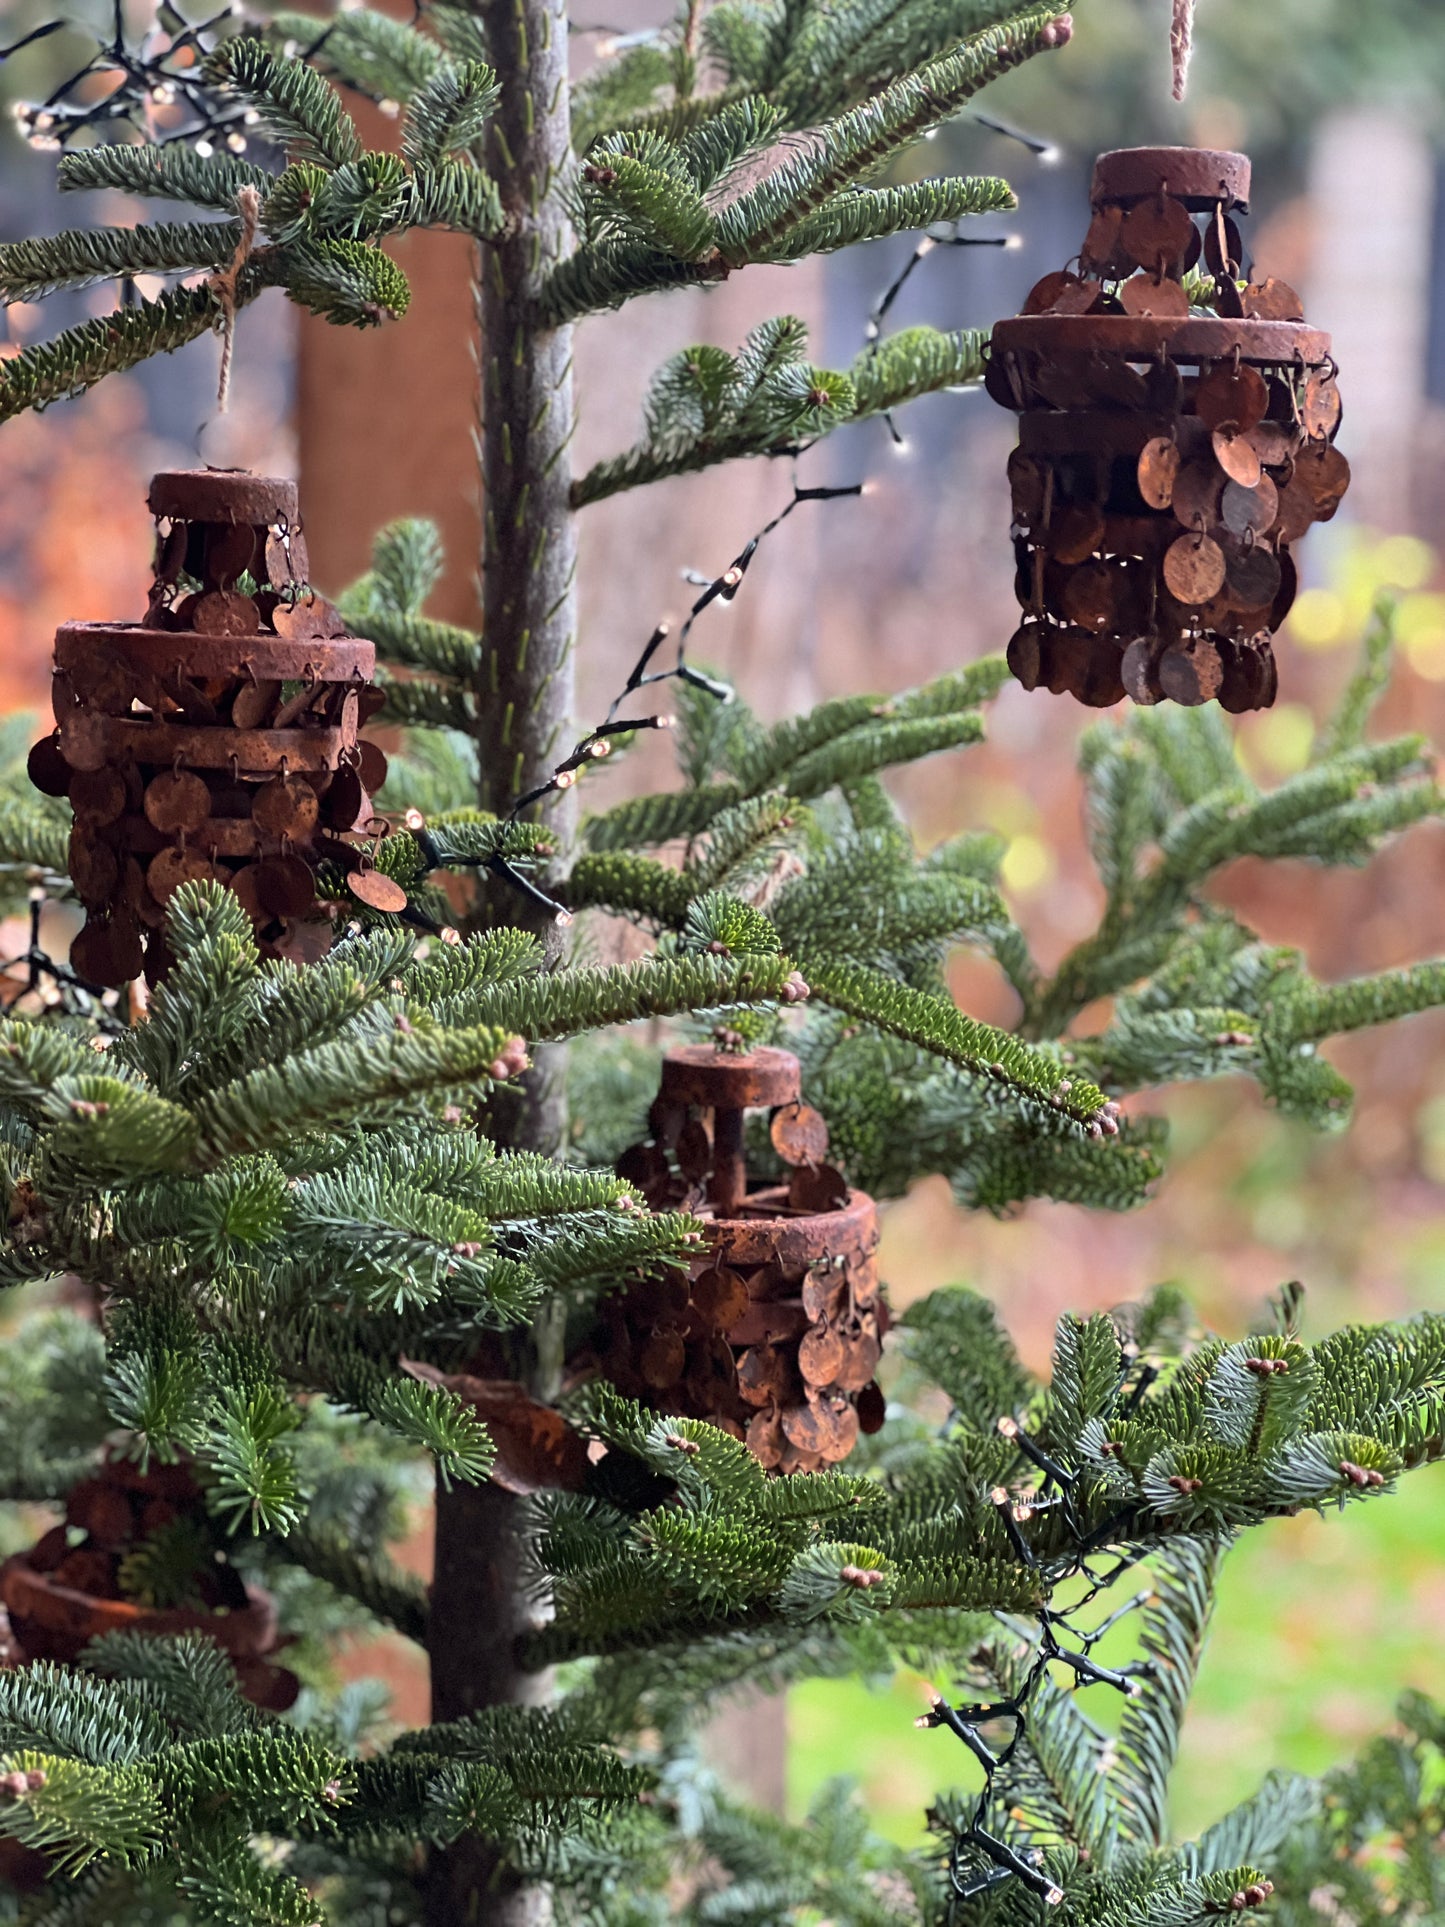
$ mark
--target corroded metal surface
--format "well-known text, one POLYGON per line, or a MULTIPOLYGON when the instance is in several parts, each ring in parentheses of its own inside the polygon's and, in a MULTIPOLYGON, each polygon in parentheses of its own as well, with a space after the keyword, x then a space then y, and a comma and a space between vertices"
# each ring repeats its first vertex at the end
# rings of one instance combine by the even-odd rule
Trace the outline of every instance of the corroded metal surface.
POLYGON ((1328 336, 1305 325, 1299 297, 1286 283, 1249 275, 1236 216, 1245 212, 1251 172, 1246 157, 1204 149, 1129 149, 1101 156, 1095 168, 1090 224, 1074 268, 1049 273, 1030 291, 1021 316, 996 324, 985 379, 992 398, 1020 415, 1020 442, 1010 461, 1017 597, 1025 616, 1007 651, 1016 680, 1104 708, 1128 696, 1140 704, 1218 702, 1233 712, 1269 706, 1279 683, 1270 639, 1287 616, 1298 583, 1290 546, 1337 509, 1349 483, 1349 465, 1333 444, 1343 415, 1328 336))
POLYGON ((845 1459, 860 1435, 882 1423, 883 1400, 874 1378, 888 1316, 876 1273, 877 1207, 826 1161, 829 1134, 822 1116, 801 1100, 799 1062, 787 1052, 764 1049, 738 1055, 701 1045, 668 1055, 650 1120, 651 1137, 625 1154, 618 1167, 654 1207, 693 1211, 705 1224, 705 1244, 685 1276, 675 1273, 640 1280, 605 1302, 595 1342, 596 1364, 619 1388, 665 1412, 706 1418, 745 1440, 766 1467, 783 1472, 813 1469, 845 1459), (756 1181, 747 1170, 745 1112, 769 1110, 768 1140, 786 1175, 783 1182, 756 1181))
POLYGON ((396 887, 369 867, 350 841, 374 822, 370 792, 385 780, 385 758, 358 733, 382 700, 374 685, 375 645, 349 635, 337 610, 311 588, 294 483, 281 479, 210 470, 158 474, 147 498, 158 522, 154 574, 144 619, 138 624, 69 623, 57 632, 52 683, 55 731, 31 752, 31 779, 47 794, 69 798, 74 814, 69 873, 88 918, 72 949, 73 968, 93 983, 118 986, 143 973, 156 981, 169 964, 160 930, 168 897, 185 881, 214 877, 230 885, 247 910, 266 954, 279 954, 300 924, 330 922, 314 886, 317 867, 328 859, 362 880, 352 894, 376 907, 396 909, 396 887))

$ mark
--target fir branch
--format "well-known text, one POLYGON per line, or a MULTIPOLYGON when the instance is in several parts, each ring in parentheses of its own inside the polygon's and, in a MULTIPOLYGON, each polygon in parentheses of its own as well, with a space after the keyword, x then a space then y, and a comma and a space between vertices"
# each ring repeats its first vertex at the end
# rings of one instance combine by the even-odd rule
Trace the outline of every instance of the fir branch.
POLYGON ((260 39, 242 35, 225 43, 207 59, 207 79, 230 90, 256 110, 267 133, 288 152, 288 159, 310 161, 329 169, 359 160, 364 149, 352 121, 342 108, 332 87, 303 61, 275 52, 260 39))
POLYGON ((241 231, 239 221, 200 223, 75 230, 48 237, 0 244, 0 302, 34 301, 63 287, 82 287, 101 280, 140 274, 186 273, 223 266, 233 254, 241 231))
POLYGON ((821 1002, 906 1040, 971 1072, 1049 1107, 1081 1127, 1104 1134, 1105 1121, 1114 1122, 1104 1093, 1086 1081, 1070 1081, 1058 1059, 1031 1050, 1010 1034, 976 1022, 939 997, 919 993, 859 966, 830 964, 821 958, 808 960, 810 987, 821 1002))
MULTIPOLYGON (((180 289, 71 327, 48 342, 25 347, 19 353, 0 362, 0 420, 80 394, 109 374, 127 371, 159 353, 170 353, 214 328, 222 317, 218 297, 208 285, 180 289)), ((256 273, 244 274, 235 299, 239 307, 259 294, 264 284, 256 273)))
POLYGON ((298 1566, 357 1603, 377 1619, 424 1646, 427 1634, 428 1596, 426 1586, 412 1574, 395 1565, 385 1552, 359 1548, 340 1528, 303 1525, 270 1541, 271 1550, 280 1558, 298 1566))
POLYGON ((109 189, 141 197, 170 199, 228 214, 235 212, 237 190, 247 185, 266 195, 273 189, 277 176, 257 164, 226 153, 201 156, 186 144, 115 143, 73 150, 61 156, 56 177, 62 191, 109 189))

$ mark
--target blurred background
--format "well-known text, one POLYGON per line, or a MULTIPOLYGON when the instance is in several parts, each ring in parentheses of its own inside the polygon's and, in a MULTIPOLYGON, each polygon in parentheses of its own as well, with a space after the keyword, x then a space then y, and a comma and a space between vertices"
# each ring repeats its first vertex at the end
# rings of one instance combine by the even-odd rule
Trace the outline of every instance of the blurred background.
MULTIPOLYGON (((1400 597, 1401 663, 1381 724, 1443 737, 1445 713, 1445 21, 1435 0, 1201 0, 1189 101, 1169 101, 1166 0, 1080 0, 1073 44, 993 88, 984 110, 1028 135, 1023 142, 967 114, 914 157, 918 174, 959 167, 1008 177, 1021 206, 969 232, 1007 245, 936 249, 890 309, 889 325, 987 326, 1079 248, 1095 151, 1159 141, 1245 148, 1255 163, 1247 244, 1260 267, 1301 289, 1312 323, 1334 333, 1355 483, 1342 511, 1301 549, 1304 588, 1282 639, 1280 702, 1238 728, 1241 759, 1264 782, 1303 764, 1313 723, 1348 674, 1374 594, 1387 585, 1400 597)), ((314 577, 333 593, 363 569, 372 532, 397 513, 434 515, 446 533, 450 565, 434 613, 472 620, 477 519, 469 250, 457 237, 410 236, 397 248, 417 295, 404 325, 366 338, 323 326, 268 295, 240 317, 231 413, 214 419, 217 344, 209 340, 0 432, 0 709, 42 711, 56 623, 140 614, 150 561, 149 473, 202 460, 299 474, 314 577)), ((1332 1051, 1359 1093, 1349 1133, 1321 1139, 1268 1113, 1245 1085, 1150 1097, 1173 1123, 1171 1172, 1147 1209, 1120 1219, 1036 1203, 1006 1223, 963 1215, 938 1181, 887 1210, 884 1261, 896 1304, 957 1280, 996 1298, 1029 1363, 1043 1366, 1058 1311, 1109 1306, 1164 1278, 1183 1283, 1208 1323, 1235 1335, 1282 1279, 1307 1283, 1309 1331, 1445 1304, 1445 1015, 1435 1013, 1332 1051)), ((930 397, 899 418, 900 443, 879 422, 844 431, 802 460, 801 481, 872 481, 867 498, 806 507, 762 551, 741 597, 700 626, 697 647, 767 717, 843 692, 897 689, 1004 646, 1015 622, 1004 466, 1014 423, 979 391, 930 397)), ((1318 1771, 1384 1724, 1401 1686, 1445 1693, 1445 1471, 1412 1479, 1401 1497, 1337 1521, 1291 1520, 1257 1531, 1232 1559, 1176 1786, 1176 1809, 1194 1832, 1278 1765, 1318 1771)), ((1075 743, 1093 716, 1067 701, 1010 687, 992 713, 988 746, 912 770, 896 784, 925 846, 967 825, 1005 834, 1007 894, 1046 965, 1093 925, 1099 901, 1082 843, 1075 743)), ((897 239, 792 269, 752 270, 715 289, 657 297, 581 328, 579 469, 635 439, 648 373, 696 339, 734 347, 760 318, 788 310, 808 320, 816 360, 845 366, 913 244, 897 239)), ((716 574, 789 495, 789 471, 755 461, 610 500, 582 512, 582 713, 605 706, 655 622, 686 607, 685 568, 716 574)), ((1237 864, 1219 890, 1268 940, 1296 944, 1327 979, 1445 952, 1445 830, 1424 826, 1363 874, 1237 864)), ((813 1685, 751 1719, 758 1731, 787 1719, 786 1794, 797 1809, 831 1772, 856 1773, 884 1830, 916 1840, 930 1795, 959 1771, 946 1739, 910 1730, 922 1683, 813 1685)), ((51 155, 25 146, 7 116, 0 138, 0 239, 145 215, 135 203, 59 200, 51 155)), ((36 99, 84 59, 83 37, 57 36, 0 65, 0 93, 36 99)), ((0 355, 113 301, 105 287, 0 318, 0 355)), ((954 989, 974 1015, 1011 1022, 1011 993, 990 965, 960 960, 954 989)), ((576 0, 576 24, 627 32, 664 18, 665 0, 576 0)), ((425 1687, 409 1654, 349 1654, 347 1671, 388 1670, 402 1715, 424 1716, 425 1687)), ((654 743, 599 782, 596 800, 667 781, 665 750, 654 743)), ((9 41, 55 10, 49 0, 0 0, 0 39, 9 41)), ((362 104, 367 142, 386 144, 389 120, 362 104)), ((124 0, 132 31, 149 23, 150 0, 124 0)), ((577 35, 578 68, 596 56, 598 34, 577 35)))

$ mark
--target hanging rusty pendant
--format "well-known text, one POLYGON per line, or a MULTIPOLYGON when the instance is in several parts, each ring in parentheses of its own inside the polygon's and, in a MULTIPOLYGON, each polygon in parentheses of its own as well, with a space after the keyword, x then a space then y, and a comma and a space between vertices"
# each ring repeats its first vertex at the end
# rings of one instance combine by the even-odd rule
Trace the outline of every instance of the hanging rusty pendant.
POLYGON ((169 961, 162 926, 168 898, 186 881, 210 878, 226 882, 245 906, 267 955, 282 954, 302 923, 330 921, 316 899, 315 871, 328 858, 350 869, 356 856, 347 834, 373 810, 355 777, 363 757, 357 729, 383 700, 373 685, 375 646, 349 635, 336 609, 311 589, 294 483, 235 471, 159 473, 150 484, 149 505, 158 525, 154 578, 142 623, 67 623, 56 634, 53 683, 55 733, 31 750, 31 779, 48 794, 68 796, 75 814, 68 869, 88 918, 72 949, 72 965, 82 977, 105 987, 164 977, 169 961))
POLYGON ((801 1101, 800 1065, 792 1054, 767 1047, 736 1055, 704 1044, 665 1057, 660 1092, 650 1115, 651 1137, 622 1156, 618 1173, 635 1183, 652 1208, 693 1211, 707 1224, 705 1244, 686 1277, 674 1271, 637 1281, 604 1303, 596 1346, 598 1367, 621 1390, 666 1413, 704 1418, 743 1439, 765 1466, 783 1473, 816 1469, 846 1459, 860 1436, 881 1426, 885 1402, 874 1377, 889 1316, 876 1273, 877 1206, 826 1162, 829 1135, 822 1116, 801 1101), (769 1111, 771 1144, 788 1173, 785 1183, 753 1183, 745 1161, 744 1119, 748 1110, 769 1111))
POLYGON ((1290 609, 1297 584, 1290 548, 1314 522, 1332 517, 1349 483, 1349 465, 1333 445, 1342 412, 1328 336, 1304 325, 1300 299, 1283 281, 1247 276, 1236 215, 1248 212, 1251 164, 1244 155, 1183 148, 1149 148, 1104 153, 1094 165, 1091 224, 1075 272, 1051 273, 1031 291, 1021 316, 995 325, 985 382, 992 398, 1020 415, 1020 442, 1010 461, 1017 597, 1026 614, 1007 651, 1015 679, 1104 708, 1128 696, 1137 703, 1217 701, 1234 713, 1270 706, 1278 685, 1271 639, 1290 609))

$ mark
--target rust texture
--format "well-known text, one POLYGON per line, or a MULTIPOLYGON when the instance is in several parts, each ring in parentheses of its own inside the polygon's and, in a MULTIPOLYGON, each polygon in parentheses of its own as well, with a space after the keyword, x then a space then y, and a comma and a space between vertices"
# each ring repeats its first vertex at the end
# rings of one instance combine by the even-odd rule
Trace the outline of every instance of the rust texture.
POLYGON ((65 1522, 52 1527, 29 1549, 0 1564, 0 1598, 11 1632, 10 1650, 0 1654, 0 1665, 19 1665, 40 1659, 73 1663, 90 1640, 116 1630, 164 1637, 199 1630, 214 1639, 232 1660, 242 1693, 260 1707, 284 1712, 300 1692, 297 1675, 273 1662, 281 1643, 274 1599, 259 1587, 248 1585, 212 1543, 204 1496, 186 1463, 153 1464, 144 1472, 122 1457, 112 1456, 70 1491, 65 1522), (146 1594, 144 1551, 153 1543, 168 1538, 173 1546, 160 1560, 173 1596, 163 1602, 146 1594), (193 1560, 188 1570, 180 1550, 189 1549, 193 1560))
POLYGON ((1090 225, 1075 263, 1035 284, 1021 316, 997 323, 991 339, 985 385, 993 399, 1020 415, 1020 440, 1009 462, 1018 600, 1025 615, 1008 648, 1009 667, 1023 686, 1070 694, 1087 705, 1218 702, 1235 713, 1270 706, 1279 686, 1272 640, 1292 605, 1298 581, 1291 550, 1315 522, 1332 518, 1349 484, 1349 466, 1334 444, 1343 413, 1328 336, 1304 325, 1302 304, 1288 284, 1251 273, 1236 217, 1247 211, 1251 165, 1243 155, 1188 148, 1140 148, 1105 154, 1095 164, 1090 225))
POLYGON ((594 1344, 596 1366, 622 1390, 663 1412, 704 1418, 744 1440, 765 1466, 781 1473, 816 1469, 846 1459, 860 1435, 881 1425, 884 1401, 874 1378, 888 1317, 877 1274, 878 1219, 875 1205, 827 1162, 828 1132, 822 1116, 802 1101, 798 1060, 785 1051, 761 1048, 735 1055, 706 1044, 677 1051, 666 1057, 648 1139, 625 1153, 617 1166, 655 1209, 687 1210, 704 1220, 704 1243, 686 1276, 676 1271, 638 1280, 605 1302, 594 1344), (784 1175, 781 1180, 754 1177, 749 1170, 747 1112, 768 1113, 766 1139, 784 1175))
POLYGON ((247 909, 265 955, 313 955, 325 945, 333 913, 317 896, 317 871, 324 863, 336 864, 361 902, 397 889, 371 869, 359 840, 383 831, 370 799, 386 777, 385 757, 359 733, 384 698, 373 685, 375 646, 349 635, 337 610, 311 587, 295 484, 235 470, 159 473, 147 498, 157 523, 154 576, 141 622, 63 624, 56 636, 53 679, 55 730, 30 752, 30 778, 44 793, 68 798, 74 813, 68 871, 88 918, 71 951, 75 971, 97 985, 120 986, 143 974, 157 982, 169 966, 162 926, 169 896, 185 881, 212 878, 226 882, 247 909))

